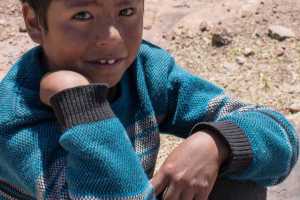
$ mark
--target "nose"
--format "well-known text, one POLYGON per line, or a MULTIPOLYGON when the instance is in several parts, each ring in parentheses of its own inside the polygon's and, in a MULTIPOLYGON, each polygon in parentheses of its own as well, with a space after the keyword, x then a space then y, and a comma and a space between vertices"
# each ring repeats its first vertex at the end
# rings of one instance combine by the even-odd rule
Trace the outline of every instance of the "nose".
POLYGON ((113 26, 115 25, 111 25, 104 28, 105 27, 101 27, 97 34, 96 39, 96 46, 100 47, 107 46, 107 45, 112 46, 115 44, 120 43, 121 39, 122 40, 120 32, 117 27, 113 26))

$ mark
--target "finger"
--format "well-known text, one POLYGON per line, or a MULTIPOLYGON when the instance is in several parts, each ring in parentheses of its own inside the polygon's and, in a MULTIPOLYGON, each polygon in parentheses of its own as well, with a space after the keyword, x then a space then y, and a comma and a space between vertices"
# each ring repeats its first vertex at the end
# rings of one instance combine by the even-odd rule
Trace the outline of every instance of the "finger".
POLYGON ((180 200, 194 200, 195 196, 195 192, 194 189, 190 188, 187 189, 182 191, 180 195, 180 200))
POLYGON ((163 172, 158 171, 153 177, 150 181, 154 189, 156 195, 158 195, 164 191, 168 184, 168 181, 167 176, 165 176, 163 172))
POLYGON ((172 184, 168 186, 164 193, 163 198, 165 200, 181 200, 180 197, 181 192, 182 192, 181 188, 177 187, 176 186, 176 185, 172 183, 172 184))
POLYGON ((202 193, 198 193, 194 196, 194 200, 208 200, 208 194, 205 194, 201 192, 202 193))

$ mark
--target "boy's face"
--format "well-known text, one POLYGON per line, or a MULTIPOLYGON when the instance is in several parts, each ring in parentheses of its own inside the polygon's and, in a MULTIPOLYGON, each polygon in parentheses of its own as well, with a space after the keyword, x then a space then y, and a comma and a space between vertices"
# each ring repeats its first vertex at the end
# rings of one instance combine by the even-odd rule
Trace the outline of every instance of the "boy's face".
POLYGON ((40 37, 36 40, 42 45, 44 50, 51 70, 70 70, 78 72, 82 74, 94 83, 106 83, 113 87, 118 83, 127 69, 134 61, 142 39, 143 22, 144 0, 53 0, 49 6, 47 18, 48 31, 41 29, 40 37))

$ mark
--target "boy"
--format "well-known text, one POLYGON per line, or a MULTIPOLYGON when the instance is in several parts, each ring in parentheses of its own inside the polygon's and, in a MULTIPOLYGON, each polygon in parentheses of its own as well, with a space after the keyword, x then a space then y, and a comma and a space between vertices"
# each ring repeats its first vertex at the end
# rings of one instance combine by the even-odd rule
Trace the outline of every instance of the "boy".
POLYGON ((189 74, 176 65, 173 59, 162 49, 142 40, 144 0, 22 0, 24 19, 30 36, 39 46, 26 53, 12 68, 0 85, 0 146, 1 150, 0 175, 0 194, 5 199, 155 199, 156 195, 163 193, 165 199, 207 200, 219 174, 228 179, 253 182, 264 186, 279 183, 287 176, 296 162, 298 155, 298 142, 294 128, 290 124, 282 115, 266 107, 247 105, 231 99, 224 94, 223 90, 208 82, 189 74), (174 150, 154 177, 153 171, 159 146, 159 132, 168 132, 187 139, 174 150))

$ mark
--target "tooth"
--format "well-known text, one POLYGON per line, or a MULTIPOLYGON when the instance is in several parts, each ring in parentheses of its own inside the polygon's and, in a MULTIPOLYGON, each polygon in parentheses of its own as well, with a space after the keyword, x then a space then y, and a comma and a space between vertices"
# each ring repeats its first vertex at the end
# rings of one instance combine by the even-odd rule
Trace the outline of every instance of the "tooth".
POLYGON ((105 60, 100 60, 100 64, 106 64, 108 62, 105 60))
POLYGON ((108 59, 108 64, 114 64, 115 62, 115 60, 113 59, 109 60, 108 59))

